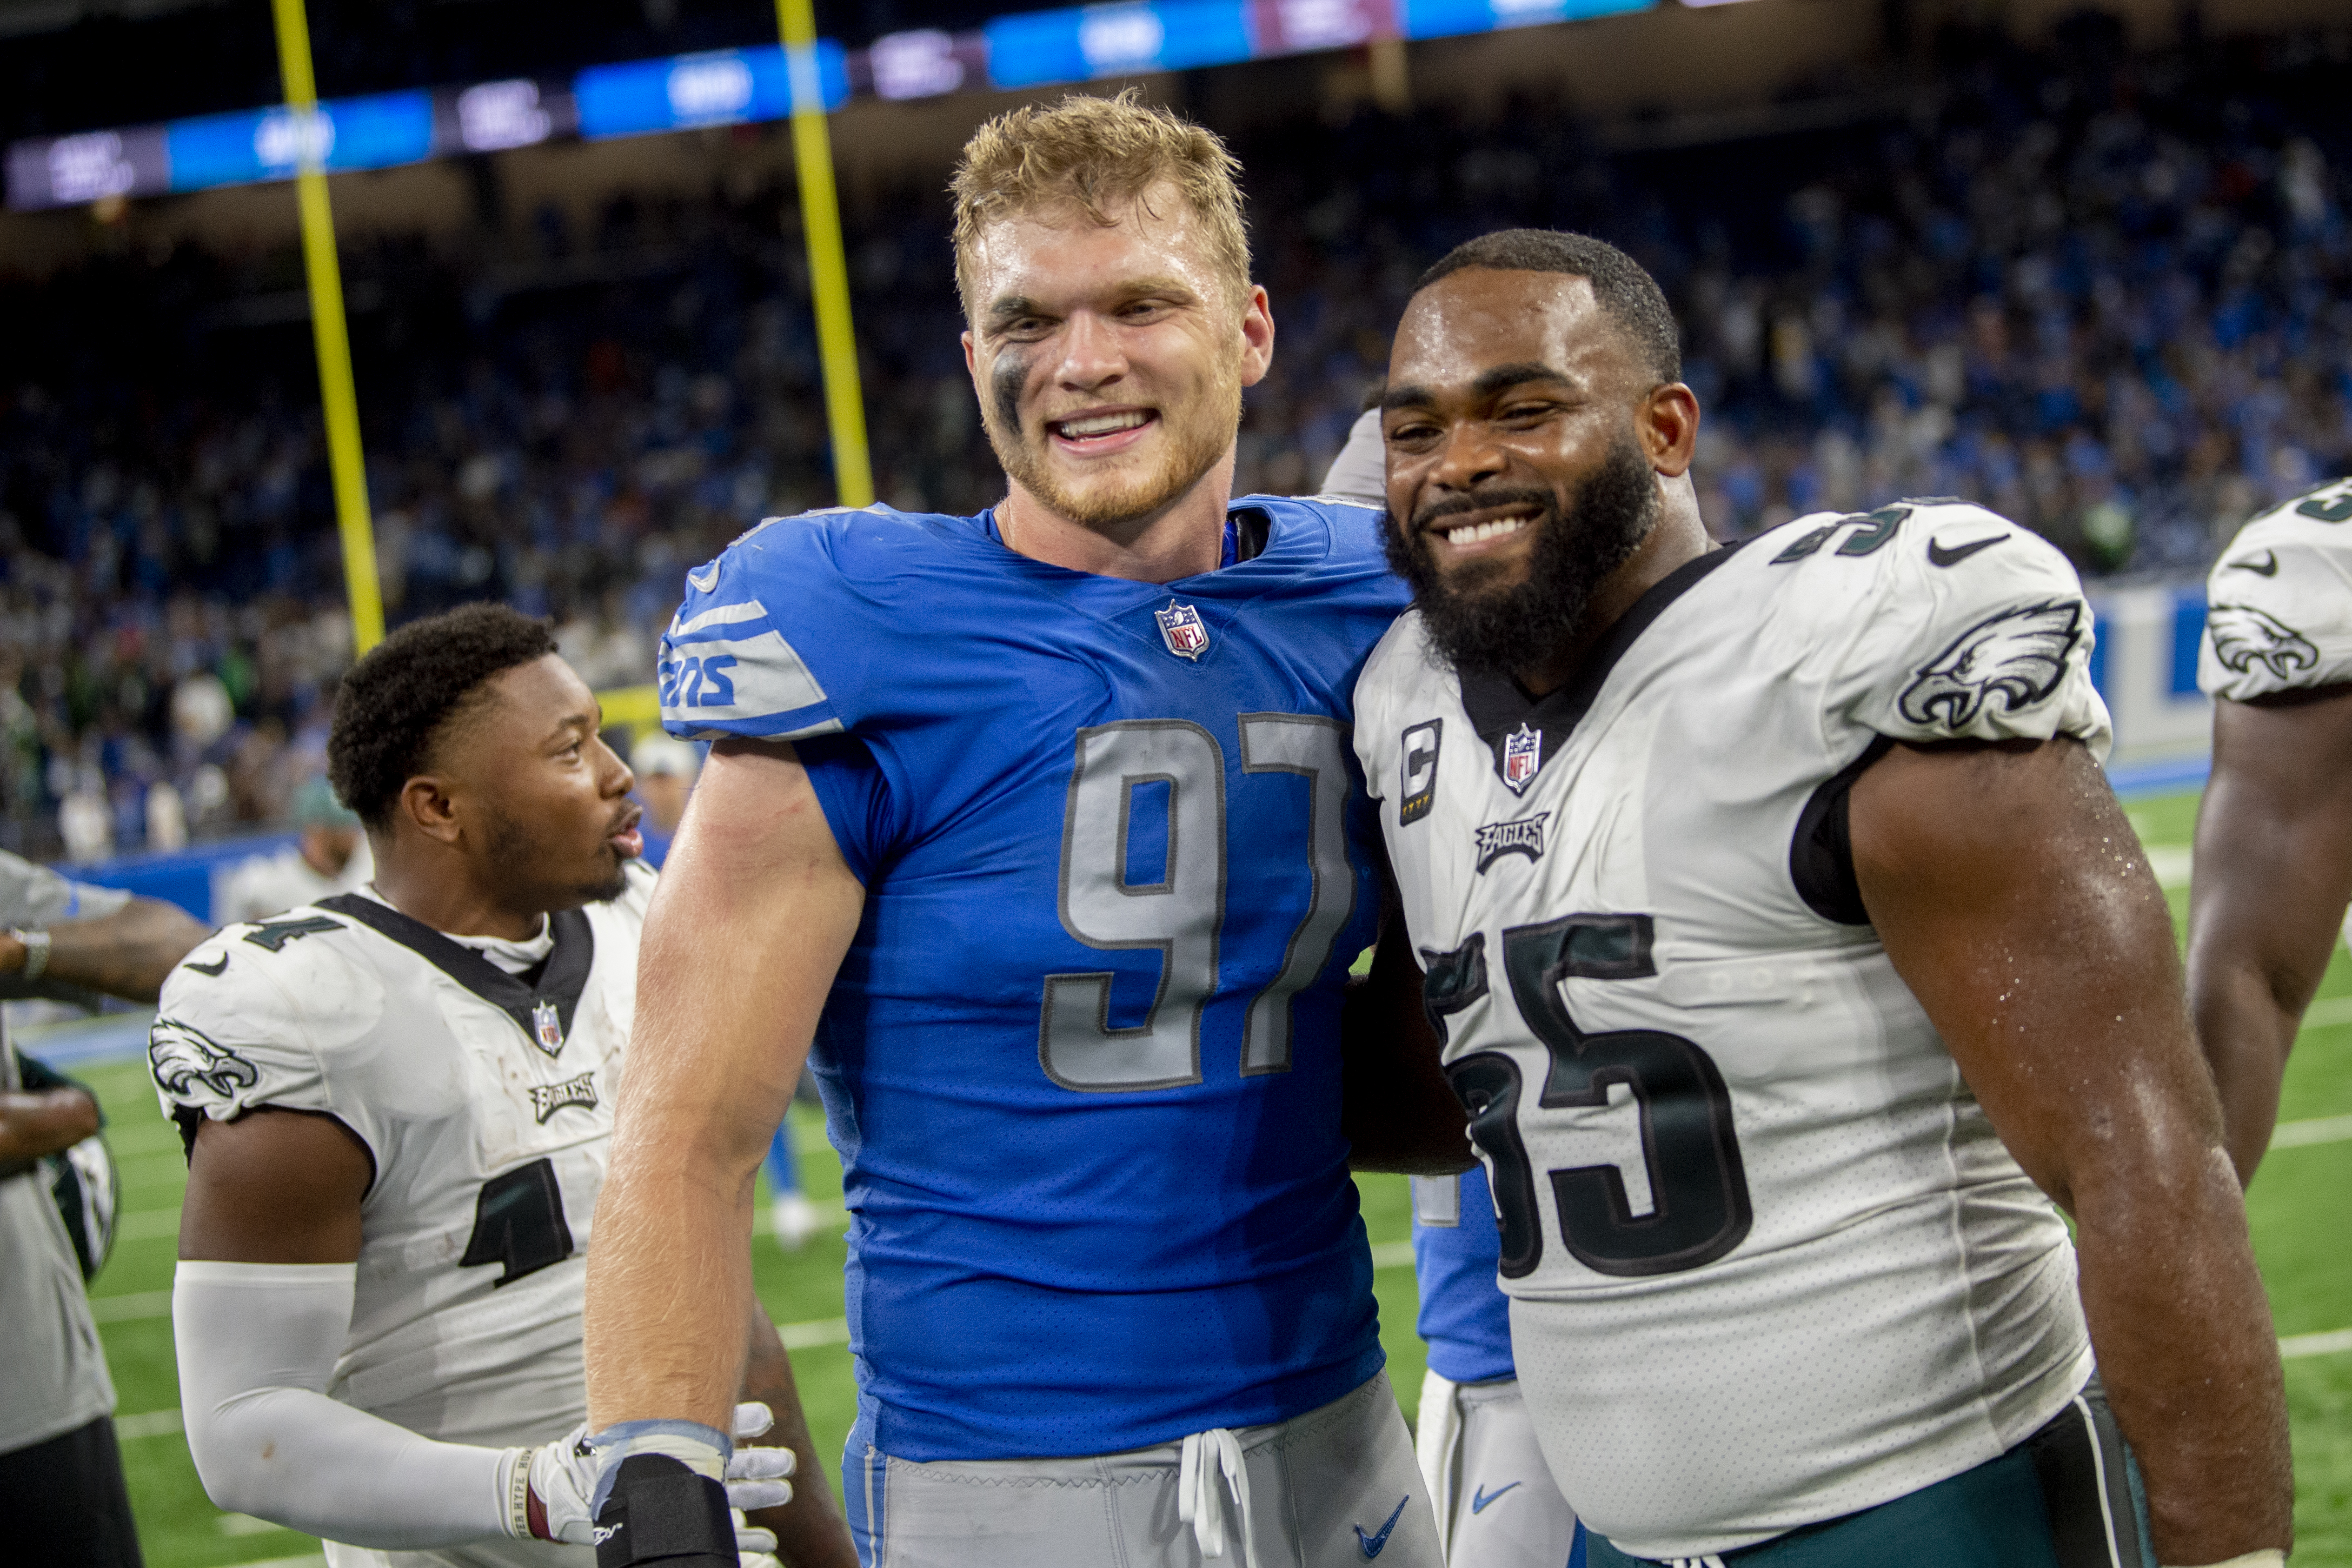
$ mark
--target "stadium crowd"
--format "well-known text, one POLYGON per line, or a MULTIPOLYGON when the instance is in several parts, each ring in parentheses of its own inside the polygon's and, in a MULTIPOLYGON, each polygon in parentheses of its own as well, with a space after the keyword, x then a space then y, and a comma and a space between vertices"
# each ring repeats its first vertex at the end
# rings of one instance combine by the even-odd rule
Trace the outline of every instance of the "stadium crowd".
MULTIPOLYGON (((2258 507, 2352 467, 2352 153, 2311 107, 2330 58, 2308 40, 2127 58, 2094 26, 2052 53, 1950 39, 1916 92, 1865 98, 1841 126, 1680 148, 1532 102, 1475 124, 1442 112, 1299 121, 1236 137, 1281 339, 1273 375, 1251 394, 1236 492, 1306 490, 1345 438, 1417 270, 1461 238, 1507 224, 1578 228, 1623 244, 1665 284, 1684 323, 1686 375, 1704 403, 1702 512, 1719 537, 1738 537, 1800 513, 1934 493, 1974 498, 2057 541, 2087 574, 2196 569, 2258 507)), ((110 251, 62 275, 0 288, 11 325, 0 373, 0 845, 82 858, 277 820, 319 763, 330 696, 350 644, 296 255, 140 254, 128 225, 110 251)), ((394 621, 489 595, 555 619, 566 658, 599 687, 643 681, 683 574, 758 516, 830 502, 831 486, 795 207, 790 192, 754 186, 693 202, 615 200, 586 233, 549 209, 454 246, 382 238, 344 249, 385 600, 394 621)), ((851 212, 853 277, 880 497, 908 510, 978 510, 1000 490, 961 364, 942 197, 893 191, 851 212)), ((495 169, 482 169, 485 214, 498 211, 495 169)))

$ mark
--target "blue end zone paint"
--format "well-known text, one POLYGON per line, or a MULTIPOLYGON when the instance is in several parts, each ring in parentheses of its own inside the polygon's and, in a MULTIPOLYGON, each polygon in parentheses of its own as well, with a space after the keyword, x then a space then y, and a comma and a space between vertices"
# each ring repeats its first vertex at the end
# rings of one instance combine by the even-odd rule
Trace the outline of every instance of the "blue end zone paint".
POLYGON ((2127 800, 2176 793, 2203 786, 2210 772, 2210 761, 2205 754, 2138 763, 2108 769, 2108 782, 2117 797, 2127 800))

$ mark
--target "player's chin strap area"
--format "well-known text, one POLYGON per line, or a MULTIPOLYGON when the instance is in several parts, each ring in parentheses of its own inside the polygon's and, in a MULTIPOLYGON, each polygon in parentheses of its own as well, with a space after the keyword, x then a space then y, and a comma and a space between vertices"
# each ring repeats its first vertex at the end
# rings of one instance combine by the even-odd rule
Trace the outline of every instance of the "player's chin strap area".
POLYGON ((606 1459, 592 1500, 598 1568, 633 1568, 658 1563, 667 1568, 738 1568, 737 1540, 723 1481, 731 1444, 723 1433, 685 1420, 624 1422, 597 1434, 592 1441, 606 1459))
POLYGON ((1234 1504, 1243 1568, 1255 1568, 1252 1553, 1252 1520, 1249 1482, 1239 1441, 1230 1429, 1217 1428, 1186 1436, 1182 1441, 1179 1496, 1180 1521, 1192 1524, 1203 1558, 1217 1559, 1224 1555, 1225 1533, 1224 1513, 1218 1494, 1217 1474, 1221 1470, 1234 1504))

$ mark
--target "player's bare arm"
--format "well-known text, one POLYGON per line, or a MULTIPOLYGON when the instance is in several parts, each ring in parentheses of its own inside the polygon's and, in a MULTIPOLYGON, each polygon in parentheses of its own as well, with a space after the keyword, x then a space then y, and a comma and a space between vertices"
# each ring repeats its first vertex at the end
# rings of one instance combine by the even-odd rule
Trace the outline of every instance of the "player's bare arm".
MULTIPOLYGON (((47 928, 47 951, 40 979, 140 1001, 153 1002, 169 971, 205 936, 205 928, 176 906, 152 899, 135 898, 113 913, 95 919, 60 921, 47 928)), ((28 955, 26 942, 13 932, 0 932, 0 977, 17 976, 25 971, 28 955)))
POLYGON ((362 1200, 373 1176, 373 1161, 359 1138, 334 1118, 300 1111, 261 1109, 234 1121, 200 1121, 189 1156, 189 1177, 182 1205, 179 1257, 183 1259, 269 1264, 350 1264, 360 1256, 362 1200))
POLYGON ((2189 924, 2189 988, 2200 1039, 2221 1095, 2227 1145, 2242 1181, 2251 1181, 2275 1127, 2283 1073, 2303 1016, 2328 965, 2352 891, 2352 686, 2336 685, 2215 703, 2213 767, 2198 816, 2189 924))
POLYGON ((1370 973, 1350 986, 1342 1015, 1342 1043, 1345 1053, 1343 1126, 1351 1146, 1350 1168, 1430 1176, 1454 1173, 1470 1169, 1476 1158, 1467 1137, 1465 1118, 1442 1070, 1441 1047, 1423 1005, 1423 973, 1412 955, 1405 921, 1391 902, 1370 973))
POLYGON ((857 924, 864 891, 841 857, 816 796, 790 746, 727 742, 713 748, 649 912, 641 960, 638 1021, 590 1265, 585 1326, 592 1428, 640 1420, 685 1420, 719 1430, 744 1373, 741 1340, 709 1328, 751 1295, 748 1254, 755 1171, 800 1076, 820 1009, 857 924))
POLYGON ((0 1178, 21 1172, 32 1161, 72 1146, 100 1130, 98 1104, 85 1090, 71 1087, 27 1092, 0 1092, 0 1178))
POLYGON ((1895 748, 1860 778, 1851 795, 1852 855, 1863 899, 1890 957, 1938 1029, 1996 1129, 2029 1175, 2075 1218, 2084 1304, 2110 1401, 2146 1475, 2155 1546, 2164 1563, 2203 1564, 2290 1544, 2292 1490, 2282 1379, 2270 1314, 2251 1251, 2241 1191, 2221 1145, 2221 1112, 2189 1026, 2165 900, 2127 824, 2083 744, 2061 741, 1895 748))

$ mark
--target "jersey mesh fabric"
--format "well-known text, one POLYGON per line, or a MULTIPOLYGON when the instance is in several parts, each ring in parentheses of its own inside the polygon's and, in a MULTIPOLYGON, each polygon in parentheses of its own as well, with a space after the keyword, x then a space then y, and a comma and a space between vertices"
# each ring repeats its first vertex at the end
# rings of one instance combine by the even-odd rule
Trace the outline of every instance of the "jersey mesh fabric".
POLYGON ((674 734, 807 740, 810 772, 837 842, 868 889, 861 925, 822 1016, 812 1055, 853 1216, 847 1299, 866 1434, 887 1455, 920 1461, 1101 1454, 1300 1415, 1359 1386, 1381 1367, 1367 1248, 1338 1122, 1338 1007, 1348 965, 1373 932, 1373 825, 1344 737, 1354 676, 1405 596, 1381 558, 1374 511, 1251 497, 1272 527, 1265 551, 1242 563, 1163 585, 1088 577, 1006 551, 980 519, 905 514, 880 508, 768 521, 697 573, 661 654, 664 721, 674 734), (1286 1019, 1286 1062, 1244 1073, 1244 1040, 1268 1040, 1286 1019), (1253 1008, 1286 973, 1299 987, 1252 1026, 1253 1008))
POLYGON ((1454 1384, 1484 1382, 1513 1376, 1507 1300, 1496 1281, 1500 1243, 1487 1176, 1482 1166, 1456 1177, 1437 1179, 1455 1185, 1454 1224, 1427 1224, 1417 1202, 1412 1235, 1419 1294, 1417 1331, 1428 1346, 1428 1365, 1454 1384))

